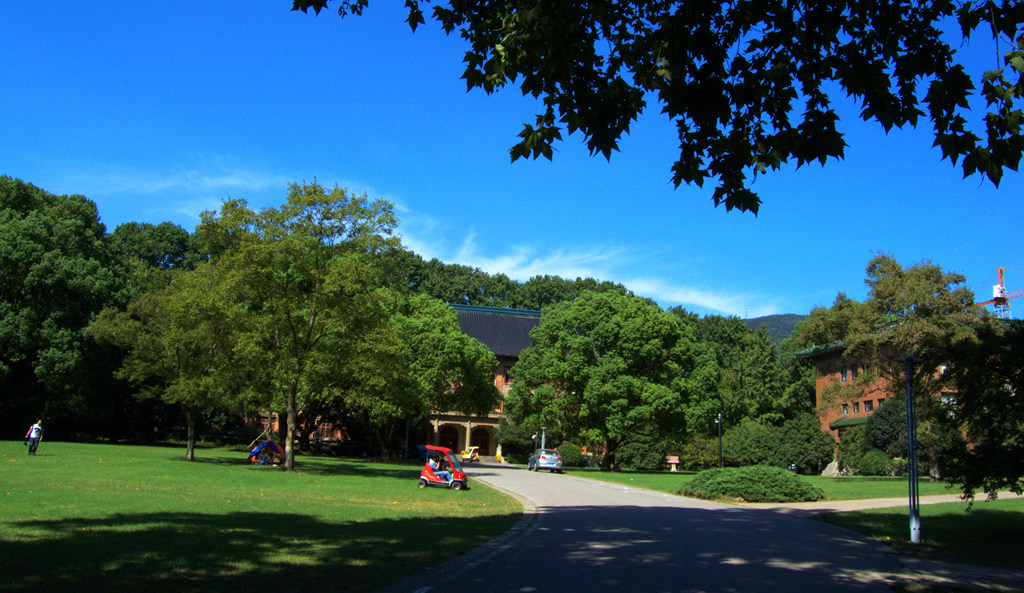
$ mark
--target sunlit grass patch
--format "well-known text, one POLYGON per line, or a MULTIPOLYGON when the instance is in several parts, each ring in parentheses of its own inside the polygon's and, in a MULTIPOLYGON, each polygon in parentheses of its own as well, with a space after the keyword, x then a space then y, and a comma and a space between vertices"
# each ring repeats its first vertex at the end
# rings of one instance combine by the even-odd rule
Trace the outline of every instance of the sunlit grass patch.
POLYGON ((416 488, 419 464, 380 463, 322 458, 299 458, 296 474, 247 464, 245 452, 225 449, 200 449, 197 462, 184 462, 182 450, 160 447, 139 447, 46 442, 36 458, 24 455, 19 442, 0 443, 0 458, 5 460, 0 502, 0 572, 5 592, 133 590, 176 593, 227 590, 371 590, 483 543, 506 530, 522 515, 519 504, 477 482, 464 492, 416 488), (424 545, 422 533, 439 525, 451 526, 444 546, 424 545))

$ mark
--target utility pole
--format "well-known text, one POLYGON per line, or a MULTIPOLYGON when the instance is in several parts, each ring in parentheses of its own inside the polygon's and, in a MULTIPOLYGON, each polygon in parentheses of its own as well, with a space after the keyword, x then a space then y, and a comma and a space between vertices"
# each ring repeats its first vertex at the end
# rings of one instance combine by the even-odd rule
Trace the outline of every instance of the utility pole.
POLYGON ((721 469, 723 467, 722 448, 722 414, 718 413, 715 422, 718 426, 718 464, 721 469))
POLYGON ((917 428, 916 409, 913 385, 913 364, 922 360, 911 355, 906 355, 895 360, 904 362, 907 385, 906 390, 906 420, 908 440, 908 482, 909 504, 910 542, 916 544, 920 543, 920 509, 918 479, 917 448, 917 428))

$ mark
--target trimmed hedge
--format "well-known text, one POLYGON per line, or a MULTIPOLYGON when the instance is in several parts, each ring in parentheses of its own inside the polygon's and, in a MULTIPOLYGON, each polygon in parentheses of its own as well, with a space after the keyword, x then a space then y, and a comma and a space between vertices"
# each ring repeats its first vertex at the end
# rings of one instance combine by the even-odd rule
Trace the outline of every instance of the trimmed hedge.
POLYGON ((563 467, 579 468, 585 466, 584 457, 580 446, 567 442, 563 442, 556 449, 563 459, 563 467))
POLYGON ((656 471, 664 469, 666 465, 665 445, 661 444, 631 443, 618 450, 615 455, 615 463, 624 469, 632 471, 656 471))
POLYGON ((716 468, 702 471, 682 489, 675 494, 712 500, 723 499, 740 499, 746 502, 803 502, 821 500, 825 496, 822 490, 806 483, 792 472, 779 468, 761 465, 733 468, 716 468))
POLYGON ((856 465, 857 473, 862 475, 871 476, 886 476, 893 475, 896 469, 893 459, 888 456, 885 452, 877 449, 871 449, 864 453, 858 461, 856 465))

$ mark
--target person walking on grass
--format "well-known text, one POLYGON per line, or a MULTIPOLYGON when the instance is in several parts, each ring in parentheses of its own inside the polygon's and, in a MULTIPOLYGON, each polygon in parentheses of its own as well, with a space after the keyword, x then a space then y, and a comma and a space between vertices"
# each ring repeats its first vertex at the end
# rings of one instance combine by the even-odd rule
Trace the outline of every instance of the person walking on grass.
POLYGON ((42 421, 39 420, 31 426, 25 436, 26 442, 29 446, 29 451, 27 452, 31 455, 36 455, 36 451, 39 443, 41 441, 43 432, 42 421))

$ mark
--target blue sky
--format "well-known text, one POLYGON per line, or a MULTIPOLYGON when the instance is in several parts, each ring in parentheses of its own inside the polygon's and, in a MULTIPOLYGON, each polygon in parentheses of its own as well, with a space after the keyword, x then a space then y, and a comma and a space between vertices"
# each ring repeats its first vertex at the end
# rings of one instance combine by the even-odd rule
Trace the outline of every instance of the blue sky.
MULTIPOLYGON (((167 1, 134 3, 85 2, 67 3, 8 2, 0 6, 0 172, 58 194, 82 194, 95 202, 109 231, 122 222, 175 222, 191 232, 202 210, 216 210, 224 198, 242 198, 255 208, 282 204, 288 183, 316 180, 394 202, 403 242, 420 255, 525 280, 542 274, 614 280, 668 308, 679 304, 694 312, 754 317, 774 313, 807 313, 815 305, 830 305, 839 291, 863 301, 865 266, 875 252, 892 253, 904 266, 927 260, 964 275, 980 301, 989 299, 998 267, 1006 267, 1009 290, 1024 288, 1024 183, 1020 174, 1008 171, 999 189, 940 160, 928 129, 884 133, 878 125, 859 121, 856 104, 844 104, 840 111, 849 146, 845 161, 787 169, 758 179, 753 187, 764 201, 758 216, 712 207, 713 186, 673 188, 669 169, 678 152, 671 123, 652 104, 610 160, 590 156, 579 136, 558 144, 553 161, 510 161, 508 152, 524 122, 532 122, 541 105, 512 87, 491 96, 467 89, 460 78, 465 45, 430 23, 410 34, 398 2, 375 2, 362 17, 290 12, 290 0, 167 1)), ((997 67, 992 48, 967 48, 984 67, 997 67)))

